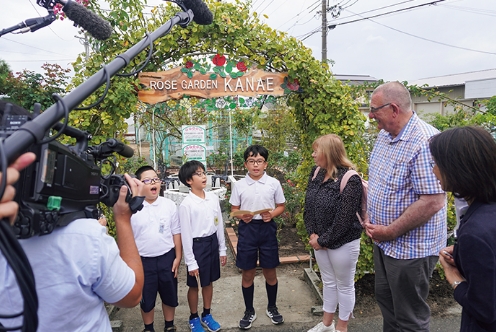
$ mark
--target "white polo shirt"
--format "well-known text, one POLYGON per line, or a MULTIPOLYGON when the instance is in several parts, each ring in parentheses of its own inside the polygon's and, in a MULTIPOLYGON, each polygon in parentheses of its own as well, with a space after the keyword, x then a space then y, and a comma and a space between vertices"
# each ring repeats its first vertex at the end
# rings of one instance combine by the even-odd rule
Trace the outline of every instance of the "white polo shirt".
POLYGON ((205 192, 205 198, 203 199, 190 192, 188 196, 184 199, 179 207, 179 218, 181 226, 181 235, 183 247, 183 255, 189 271, 195 270, 199 268, 193 252, 193 238, 206 237, 216 233, 219 244, 219 256, 226 256, 226 248, 224 232, 224 224, 219 199, 216 195, 210 192, 205 192))
MULTIPOLYGON (((229 201, 231 205, 240 207, 240 210, 245 210, 254 211, 269 208, 275 208, 276 204, 281 204, 286 202, 280 182, 276 179, 268 175, 264 171, 264 175, 258 180, 253 180, 248 174, 242 179, 232 184, 231 192, 231 196, 229 201)), ((261 215, 255 215, 252 219, 262 219, 261 215)))
POLYGON ((143 202, 143 209, 132 215, 131 219, 131 223, 135 240, 140 256, 145 257, 156 257, 164 254, 171 250, 174 246, 173 235, 180 234, 181 229, 177 213, 177 207, 173 201, 164 197, 160 196, 153 203, 143 202))

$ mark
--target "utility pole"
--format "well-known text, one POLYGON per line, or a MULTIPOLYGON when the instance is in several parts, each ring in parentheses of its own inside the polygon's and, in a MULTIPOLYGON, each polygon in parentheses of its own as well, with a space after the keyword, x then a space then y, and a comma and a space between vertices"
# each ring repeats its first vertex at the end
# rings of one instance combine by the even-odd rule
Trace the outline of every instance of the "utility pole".
POLYGON ((322 0, 322 60, 320 60, 324 63, 327 63, 327 14, 326 16, 327 10, 327 0, 322 0))
POLYGON ((79 39, 80 43, 85 47, 86 59, 87 61, 89 58, 89 45, 88 36, 86 32, 82 32, 84 33, 84 37, 76 36, 74 36, 74 37, 79 39))

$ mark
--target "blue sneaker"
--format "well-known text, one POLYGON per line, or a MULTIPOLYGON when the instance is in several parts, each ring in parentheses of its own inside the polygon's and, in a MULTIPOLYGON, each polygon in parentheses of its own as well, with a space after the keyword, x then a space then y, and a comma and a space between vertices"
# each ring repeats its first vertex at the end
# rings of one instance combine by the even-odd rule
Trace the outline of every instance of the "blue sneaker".
POLYGON ((207 327, 208 330, 212 332, 216 332, 220 330, 221 329, 221 325, 216 321, 213 318, 211 314, 209 314, 204 317, 201 318, 201 322, 203 326, 207 327))
POLYGON ((202 324, 199 317, 197 317, 189 321, 189 326, 191 331, 194 332, 205 332, 204 327, 203 329, 202 324))

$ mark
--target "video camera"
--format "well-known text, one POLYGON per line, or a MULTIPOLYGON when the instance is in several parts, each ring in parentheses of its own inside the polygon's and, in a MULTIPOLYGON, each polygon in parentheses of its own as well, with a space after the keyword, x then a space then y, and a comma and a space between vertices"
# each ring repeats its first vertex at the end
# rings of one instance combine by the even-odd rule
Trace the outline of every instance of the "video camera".
MULTIPOLYGON (((88 147, 88 142, 91 138, 90 134, 75 128, 66 126, 63 133, 76 139, 76 145, 66 145, 54 140, 34 145, 28 150, 37 156, 36 161, 22 172, 16 188, 16 200, 19 205, 19 213, 14 225, 14 232, 18 238, 28 238, 32 236, 50 234, 57 226, 64 226, 79 218, 98 218, 97 206, 100 201, 111 208, 118 199, 120 187, 128 184, 122 175, 114 174, 116 166, 109 158, 113 156, 115 152, 125 157, 131 157, 134 152, 130 147, 113 138, 97 146, 88 147), (102 164, 110 164, 112 169, 110 175, 103 176, 101 170, 102 164)), ((27 122, 32 120, 28 115, 22 115, 10 114, 11 105, 7 104, 4 114, 3 121, 0 131, 3 136, 9 136, 27 122)), ((134 212, 141 208, 143 199, 133 199, 129 189, 126 200, 134 212)), ((59 131, 63 125, 58 123, 54 128, 59 131)))

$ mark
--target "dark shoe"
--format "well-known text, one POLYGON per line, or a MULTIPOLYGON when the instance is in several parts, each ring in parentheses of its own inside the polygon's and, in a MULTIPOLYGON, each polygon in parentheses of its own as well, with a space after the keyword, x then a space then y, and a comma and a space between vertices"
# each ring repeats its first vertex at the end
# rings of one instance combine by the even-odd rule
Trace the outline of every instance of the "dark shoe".
POLYGON ((270 318, 272 323, 276 325, 282 324, 284 321, 284 319, 282 315, 278 312, 278 308, 275 306, 271 307, 268 307, 266 311, 267 316, 270 318))
POLYGON ((240 329, 244 329, 246 330, 251 328, 252 324, 252 323, 256 318, 256 314, 254 310, 248 311, 248 310, 244 312, 244 315, 242 319, 241 319, 239 323, 239 327, 240 329))
POLYGON ((171 326, 173 327, 164 327, 164 332, 176 332, 176 326, 171 326))

